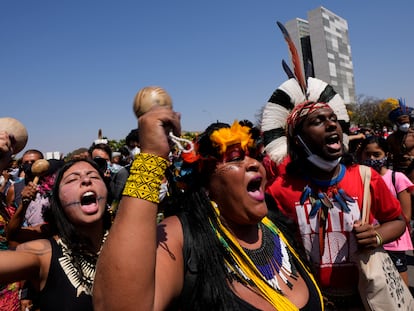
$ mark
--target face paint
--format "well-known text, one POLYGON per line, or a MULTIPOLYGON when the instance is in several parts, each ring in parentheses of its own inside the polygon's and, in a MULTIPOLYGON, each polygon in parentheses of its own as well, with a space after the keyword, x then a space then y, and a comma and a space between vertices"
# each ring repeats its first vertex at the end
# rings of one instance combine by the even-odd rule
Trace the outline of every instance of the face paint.
MULTIPOLYGON (((79 206, 81 205, 81 201, 72 201, 74 202, 70 202, 64 205, 63 207, 66 208, 72 206, 79 206)), ((104 199, 104 197, 98 197, 97 199, 97 203, 98 202, 104 199)))

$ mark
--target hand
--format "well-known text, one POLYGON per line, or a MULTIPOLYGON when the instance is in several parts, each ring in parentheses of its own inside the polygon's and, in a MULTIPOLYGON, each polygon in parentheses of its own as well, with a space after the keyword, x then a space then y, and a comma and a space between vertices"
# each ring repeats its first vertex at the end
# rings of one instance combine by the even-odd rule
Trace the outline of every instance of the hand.
POLYGON ((138 123, 141 151, 141 152, 153 154, 162 157, 167 158, 170 151, 169 139, 168 136, 169 132, 173 132, 174 135, 179 136, 181 135, 180 113, 175 112, 169 108, 159 106, 155 106, 139 118, 138 123))
POLYGON ((0 131, 0 171, 3 171, 8 166, 14 151, 14 147, 15 141, 13 135, 9 135, 6 131, 0 131))
POLYGON ((36 194, 38 190, 38 186, 33 183, 34 182, 29 182, 23 189, 21 193, 22 200, 23 204, 25 202, 30 203, 30 201, 34 200, 36 196, 36 194))
POLYGON ((367 248, 374 248, 378 247, 377 240, 377 233, 376 228, 380 226, 378 225, 367 224, 361 225, 361 221, 357 220, 359 221, 355 221, 353 230, 358 244, 360 247, 367 248))

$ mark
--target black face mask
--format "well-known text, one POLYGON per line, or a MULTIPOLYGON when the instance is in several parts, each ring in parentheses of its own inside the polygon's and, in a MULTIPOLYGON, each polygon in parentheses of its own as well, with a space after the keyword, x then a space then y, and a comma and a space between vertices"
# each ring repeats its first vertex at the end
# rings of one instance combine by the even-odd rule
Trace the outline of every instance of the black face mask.
POLYGON ((106 173, 108 169, 108 165, 107 161, 103 158, 99 157, 94 157, 93 160, 98 166, 100 171, 105 174, 106 173))
POLYGON ((32 167, 32 163, 24 163, 20 166, 20 170, 24 172, 25 176, 25 183, 26 185, 31 181, 33 180, 34 176, 32 173, 31 169, 32 167))

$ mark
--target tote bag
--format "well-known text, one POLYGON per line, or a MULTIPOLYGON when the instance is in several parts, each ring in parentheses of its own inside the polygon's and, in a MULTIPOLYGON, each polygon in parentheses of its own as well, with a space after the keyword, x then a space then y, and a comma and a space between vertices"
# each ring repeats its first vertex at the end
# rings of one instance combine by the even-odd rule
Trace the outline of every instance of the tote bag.
MULTIPOLYGON (((396 310, 409 311, 414 311, 414 299, 407 286, 400 276, 393 262, 386 251, 381 246, 374 249, 366 249, 358 252, 359 282, 358 286, 361 298, 364 304, 366 310, 379 311, 392 311, 396 310)), ((364 186, 363 206, 361 214, 361 221, 364 224, 369 222, 370 208, 371 203, 370 188, 371 170, 369 167, 361 165, 360 171, 364 186)))

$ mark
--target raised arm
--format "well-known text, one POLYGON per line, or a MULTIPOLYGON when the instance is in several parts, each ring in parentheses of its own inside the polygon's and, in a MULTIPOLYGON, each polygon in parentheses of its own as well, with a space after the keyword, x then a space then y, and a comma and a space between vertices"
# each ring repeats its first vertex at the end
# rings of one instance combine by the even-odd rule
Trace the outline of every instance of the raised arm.
POLYGON ((8 131, 0 130, 0 172, 1 172, 8 167, 10 161, 13 153, 13 137, 6 132, 8 131))
POLYGON ((20 244, 15 251, 10 250, 0 251, 0 283, 5 284, 23 280, 27 280, 31 281, 35 288, 41 289, 43 287, 48 275, 49 266, 51 255, 51 249, 49 241, 41 239, 20 244))
POLYGON ((157 231, 156 220, 159 188, 168 163, 167 159, 170 149, 167 132, 172 131, 178 136, 180 132, 179 115, 170 109, 159 107, 155 107, 139 118, 141 154, 137 155, 131 167, 131 172, 124 190, 124 195, 120 203, 119 208, 107 240, 104 245, 98 260, 93 295, 95 310, 152 310, 172 299, 171 294, 165 294, 162 298, 163 302, 156 301, 156 297, 160 297, 156 292, 156 276, 160 275, 160 267, 170 264, 177 264, 177 260, 162 258, 156 254, 157 250, 157 231))
POLYGON ((14 249, 18 244, 36 239, 45 238, 49 236, 49 233, 47 229, 47 225, 41 225, 34 227, 22 227, 27 209, 31 201, 35 198, 37 191, 36 185, 32 182, 31 182, 23 188, 22 193, 22 199, 15 213, 11 218, 6 229, 7 239, 9 246, 9 248, 14 249))

